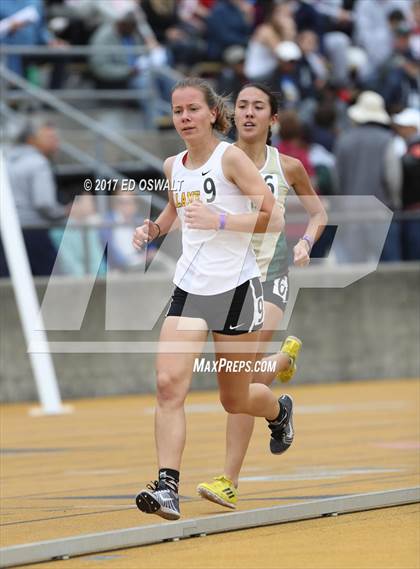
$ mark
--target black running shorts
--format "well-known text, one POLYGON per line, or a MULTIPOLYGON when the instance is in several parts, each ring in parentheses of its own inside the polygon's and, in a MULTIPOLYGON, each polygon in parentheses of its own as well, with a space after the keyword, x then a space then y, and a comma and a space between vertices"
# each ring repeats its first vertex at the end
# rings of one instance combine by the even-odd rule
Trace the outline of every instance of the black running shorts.
POLYGON ((262 283, 264 297, 264 301, 271 303, 280 308, 283 312, 285 311, 289 295, 289 279, 287 273, 277 278, 273 281, 266 281, 262 283))
POLYGON ((174 290, 169 309, 166 316, 179 316, 204 319, 209 329, 215 332, 228 335, 240 335, 258 330, 262 327, 264 318, 264 308, 262 286, 259 278, 255 277, 233 289, 220 294, 206 296, 188 293, 177 286, 174 290))

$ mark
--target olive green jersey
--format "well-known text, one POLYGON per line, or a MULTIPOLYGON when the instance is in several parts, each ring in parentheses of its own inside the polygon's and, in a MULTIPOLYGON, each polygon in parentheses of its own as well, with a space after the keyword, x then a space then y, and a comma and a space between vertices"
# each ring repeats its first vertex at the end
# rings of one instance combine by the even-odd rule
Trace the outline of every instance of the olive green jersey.
MULTIPOLYGON (((272 281, 288 271, 288 256, 286 239, 282 232, 272 233, 266 233, 253 234, 252 243, 261 275, 261 281, 272 281)), ((278 204, 284 207, 287 194, 290 188, 284 175, 280 160, 280 154, 276 148, 266 145, 266 161, 260 172, 265 182, 271 190, 278 204)))

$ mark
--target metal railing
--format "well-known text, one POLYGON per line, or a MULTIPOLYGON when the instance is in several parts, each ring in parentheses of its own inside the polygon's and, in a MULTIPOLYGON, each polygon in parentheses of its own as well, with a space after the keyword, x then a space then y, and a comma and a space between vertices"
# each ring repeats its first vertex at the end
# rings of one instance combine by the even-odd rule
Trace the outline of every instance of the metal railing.
POLYGON ((150 52, 145 46, 129 46, 113 45, 97 47, 93 46, 74 45, 55 47, 32 45, 12 45, 2 44, 0 47, 0 56, 5 55, 16 55, 51 56, 52 58, 65 56, 67 57, 84 55, 88 56, 98 52, 105 53, 131 53, 135 55, 144 55, 150 52))
MULTIPOLYGON (((140 92, 136 89, 100 89, 83 88, 79 89, 48 89, 49 93, 62 100, 98 100, 121 101, 145 99, 150 95, 146 92, 140 92)), ((17 89, 8 89, 2 98, 7 101, 28 101, 31 97, 27 92, 17 89)), ((170 105, 162 100, 160 107, 164 110, 168 110, 170 105)))
MULTIPOLYGON (((150 50, 144 46, 103 46, 99 48, 95 46, 70 46, 56 47, 13 45, 0 45, 0 63, 6 67, 6 55, 18 55, 34 57, 47 57, 51 60, 45 63, 52 63, 56 60, 72 58, 82 56, 90 56, 96 53, 128 53, 139 56, 150 54, 150 50)), ((160 98, 156 92, 140 91, 136 89, 92 88, 64 89, 49 89, 50 93, 63 100, 122 100, 146 100, 152 97, 157 98, 157 104, 164 112, 170 112, 170 103, 160 98)), ((153 74, 166 76, 176 82, 184 77, 181 73, 167 65, 162 65, 157 69, 152 67, 149 71, 153 74)), ((16 89, 6 89, 2 96, 2 100, 25 101, 31 97, 27 92, 16 89)))
MULTIPOLYGON (((120 228, 130 228, 134 233, 134 228, 133 224, 121 222, 115 222, 100 220, 94 223, 90 222, 80 223, 76 223, 72 222, 71 225, 57 224, 49 227, 50 230, 62 230, 64 236, 67 231, 73 232, 76 231, 80 232, 81 239, 83 250, 82 256, 84 272, 84 277, 92 274, 92 267, 91 263, 93 251, 93 246, 90 239, 91 233, 95 231, 99 246, 105 247, 107 243, 101 241, 101 233, 105 230, 109 230, 111 234, 116 230, 120 228)), ((176 264, 176 260, 161 250, 159 256, 165 270, 173 271, 176 264)), ((117 270, 126 271, 137 270, 135 266, 128 264, 124 266, 111 267, 111 269, 117 268, 117 270)), ((71 273, 66 271, 65 267, 61 267, 59 270, 61 274, 71 276, 71 273)), ((137 269, 142 271, 143 265, 139 262, 137 269)), ((144 253, 145 260, 147 256, 147 251, 145 248, 144 253)), ((41 229, 38 226, 31 229, 41 229)), ((60 254, 58 249, 58 259, 60 254)), ((135 252, 133 247, 133 253, 135 252)))
MULTIPOLYGON (((14 45, 0 44, 0 61, 4 64, 4 57, 8 55, 45 56, 58 59, 63 58, 69 58, 81 56, 89 56, 99 52, 112 54, 117 53, 129 53, 137 56, 150 54, 150 50, 145 46, 127 46, 115 45, 96 47, 98 46, 80 46, 76 45, 57 47, 42 46, 14 45)), ((161 65, 158 70, 177 81, 184 77, 180 72, 167 65, 161 65)))
POLYGON ((0 78, 24 90, 36 99, 50 106, 81 126, 90 130, 99 137, 110 142, 131 156, 159 171, 162 171, 163 162, 161 159, 106 127, 98 121, 93 119, 84 113, 65 102, 60 100, 43 88, 33 85, 29 82, 10 70, 3 66, 0 66, 0 78))
MULTIPOLYGON (((113 230, 123 227, 128 227, 134 230, 134 224, 107 220, 100 217, 94 221, 77 222, 72 220, 70 224, 66 222, 52 223, 45 223, 34 225, 25 225, 21 228, 29 230, 51 230, 58 229, 63 231, 80 231, 83 248, 83 258, 85 275, 91 274, 91 258, 89 234, 91 230, 98 232, 98 238, 103 230, 113 230)), ((358 222, 367 223, 373 223, 381 221, 381 216, 371 212, 353 210, 353 211, 335 213, 330 225, 334 225, 358 222)), ((406 221, 419 221, 420 227, 420 211, 399 211, 394 214, 393 220, 403 224, 406 221)), ((293 232, 293 226, 298 227, 307 222, 307 215, 303 213, 293 213, 287 216, 287 227, 293 232)), ((167 269, 173 269, 176 261, 177 260, 160 251, 160 257, 165 263, 167 269)), ((289 246, 293 245, 293 239, 292 237, 289 246)), ((141 223, 140 217, 137 223, 141 223)), ((130 266, 126 268, 130 271, 130 266)))
MULTIPOLYGON (((63 153, 79 163, 84 165, 90 170, 92 170, 97 177, 106 177, 106 178, 122 180, 125 178, 122 173, 102 161, 92 157, 74 145, 65 141, 61 141, 60 145, 60 149, 63 153)), ((19 114, 9 108, 4 102, 0 102, 0 114, 9 119, 10 120, 18 120, 19 114)), ((167 201, 154 192, 153 197, 154 205, 161 211, 166 206, 167 201)), ((147 195, 137 194, 140 200, 148 201, 147 195)), ((150 197, 150 193, 146 194, 150 197)))

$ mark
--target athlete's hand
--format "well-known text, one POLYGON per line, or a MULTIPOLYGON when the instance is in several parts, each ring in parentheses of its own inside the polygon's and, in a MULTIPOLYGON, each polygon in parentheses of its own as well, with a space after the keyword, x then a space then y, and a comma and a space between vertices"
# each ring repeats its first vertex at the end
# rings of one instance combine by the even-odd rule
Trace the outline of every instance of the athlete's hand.
POLYGON ((155 237, 156 237, 157 229, 154 223, 150 219, 145 219, 143 225, 136 228, 133 235, 132 243, 135 249, 140 250, 150 241, 155 237))
POLYGON ((204 205, 201 201, 197 200, 185 208, 185 221, 188 228, 195 229, 209 230, 210 229, 218 229, 219 225, 219 218, 218 214, 214 212, 204 205))
POLYGON ((297 266, 305 266, 309 264, 310 260, 309 251, 309 247, 308 243, 304 240, 300 240, 293 249, 294 255, 294 264, 297 266))

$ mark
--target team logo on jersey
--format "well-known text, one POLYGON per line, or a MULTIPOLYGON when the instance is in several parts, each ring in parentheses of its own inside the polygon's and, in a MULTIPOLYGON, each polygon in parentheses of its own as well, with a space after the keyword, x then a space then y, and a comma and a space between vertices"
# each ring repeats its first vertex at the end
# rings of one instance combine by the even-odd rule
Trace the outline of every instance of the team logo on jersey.
POLYGON ((174 192, 174 203, 176 208, 185 207, 196 201, 200 199, 200 190, 194 191, 188 191, 174 192))

